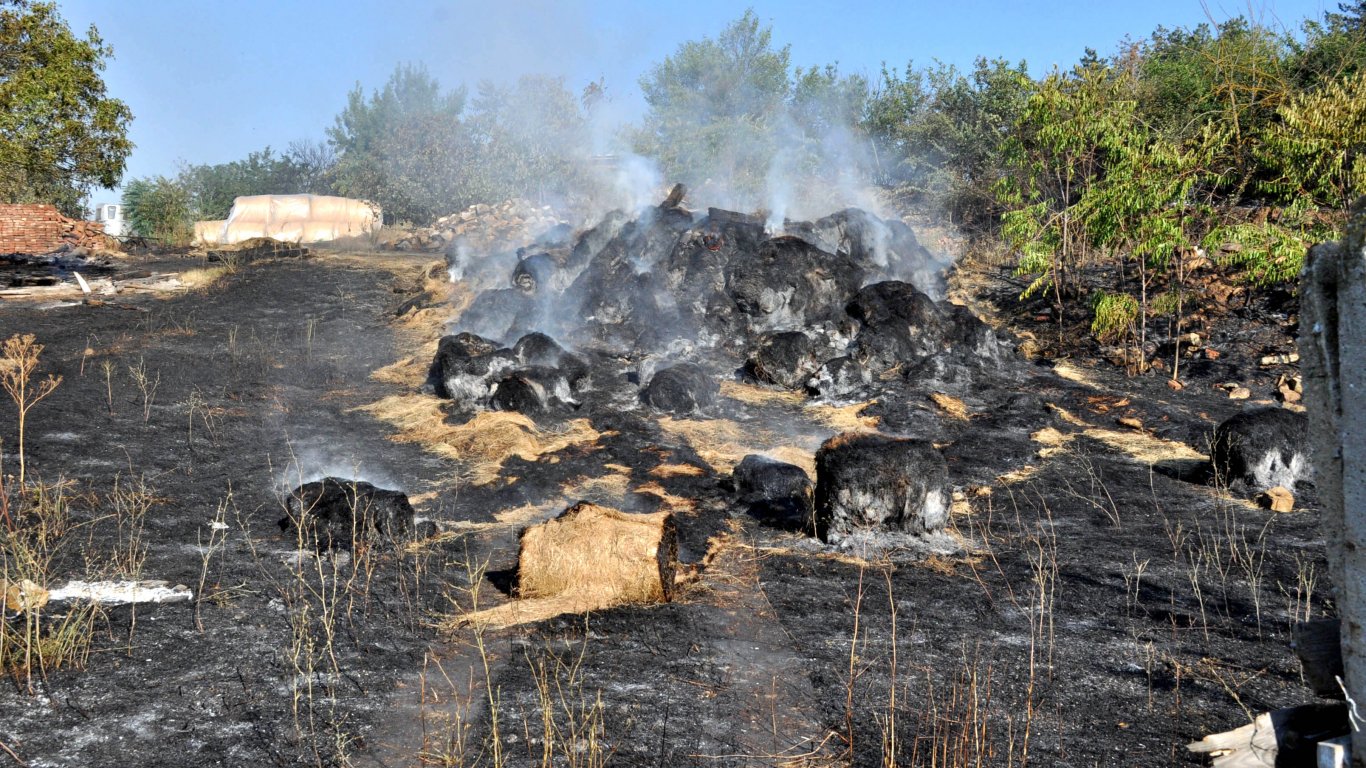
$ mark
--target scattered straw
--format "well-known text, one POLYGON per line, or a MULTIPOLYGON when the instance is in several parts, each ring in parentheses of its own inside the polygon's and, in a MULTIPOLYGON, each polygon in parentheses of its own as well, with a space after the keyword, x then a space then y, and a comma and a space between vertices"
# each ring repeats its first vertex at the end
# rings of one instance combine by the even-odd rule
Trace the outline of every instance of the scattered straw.
POLYGON ((224 266, 212 267, 196 268, 187 270, 178 275, 178 279, 187 289, 194 290, 206 289, 233 271, 224 266))
POLYGON ((706 474, 706 470, 700 467, 694 465, 678 464, 661 464, 650 470, 649 475, 659 478, 669 478, 685 476, 690 477, 699 477, 706 474))
POLYGON ((694 510, 696 506, 696 499, 677 496, 669 492, 657 481, 650 481, 635 488, 633 492, 655 495, 669 510, 677 512, 694 510))
POLYGON ((815 421, 840 432, 853 431, 866 431, 876 429, 880 421, 879 417, 861 415, 864 410, 877 402, 874 400, 841 406, 822 404, 808 405, 803 412, 815 421))
POLYGON ((761 454, 802 467, 810 475, 814 475, 814 460, 815 438, 806 439, 811 445, 807 447, 792 444, 804 439, 783 436, 725 419, 676 419, 672 417, 661 417, 658 422, 665 432, 683 438, 696 453, 719 473, 729 473, 747 454, 761 454))
POLYGON ((734 400, 753 405, 798 405, 805 401, 805 396, 799 392, 771 389, 748 383, 726 380, 720 382, 720 394, 734 400))
POLYGON ((369 413, 400 430, 391 439, 400 442, 418 443, 433 453, 461 462, 469 469, 472 483, 483 486, 496 480, 505 461, 514 456, 531 461, 574 445, 595 443, 602 435, 585 419, 570 420, 559 432, 541 432, 530 418, 516 412, 481 412, 464 424, 452 425, 444 421, 443 400, 430 395, 409 394, 386 397, 375 403, 353 409, 369 413))
POLYGON ((966 422, 970 417, 970 413, 966 405, 962 400, 947 394, 939 392, 931 392, 928 397, 942 410, 952 418, 966 422))
POLYGON ((1062 378, 1097 389, 1101 388, 1100 386, 1090 374, 1065 360, 1056 360, 1053 365, 1053 371, 1062 378))
POLYGON ((562 490, 565 499, 572 501, 587 500, 602 503, 618 503, 623 500, 628 490, 630 479, 629 474, 615 473, 593 478, 576 478, 564 486, 562 490))

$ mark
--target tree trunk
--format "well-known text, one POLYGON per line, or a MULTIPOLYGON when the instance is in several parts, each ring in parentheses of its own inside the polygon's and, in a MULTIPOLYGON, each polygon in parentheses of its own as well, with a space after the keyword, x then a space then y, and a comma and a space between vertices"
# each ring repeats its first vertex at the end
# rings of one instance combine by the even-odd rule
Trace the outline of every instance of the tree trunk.
MULTIPOLYGON (((1366 337, 1366 210, 1360 202, 1354 210, 1343 241, 1316 245, 1308 254, 1301 290, 1302 313, 1299 342, 1306 392, 1314 466, 1323 507, 1322 525, 1327 545, 1329 566, 1340 614, 1346 696, 1366 713, 1366 346, 1361 343, 1366 337)), ((1366 736, 1356 733, 1351 764, 1356 768, 1366 768, 1366 736)))

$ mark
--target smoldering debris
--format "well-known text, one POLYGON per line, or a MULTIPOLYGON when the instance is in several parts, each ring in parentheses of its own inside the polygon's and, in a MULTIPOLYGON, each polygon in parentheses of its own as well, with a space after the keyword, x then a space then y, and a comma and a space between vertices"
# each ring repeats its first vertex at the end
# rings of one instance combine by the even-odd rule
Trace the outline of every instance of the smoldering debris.
POLYGON ((285 500, 287 515, 278 522, 282 531, 297 534, 301 544, 322 550, 349 549, 372 542, 394 542, 415 533, 414 511, 406 495, 401 492, 379 488, 367 482, 330 477, 318 481, 307 483, 293 490, 285 500))

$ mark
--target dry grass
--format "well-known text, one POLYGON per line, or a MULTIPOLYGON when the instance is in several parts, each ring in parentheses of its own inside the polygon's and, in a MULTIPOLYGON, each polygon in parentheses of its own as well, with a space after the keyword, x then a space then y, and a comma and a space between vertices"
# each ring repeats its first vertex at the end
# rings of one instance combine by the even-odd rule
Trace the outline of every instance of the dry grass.
POLYGON ((969 420, 972 415, 966 405, 962 400, 947 394, 939 392, 931 392, 928 397, 945 413, 956 420, 965 421, 969 420))
POLYGON ((753 405, 800 405, 806 400, 805 396, 798 392, 771 389, 747 383, 725 380, 720 382, 720 394, 737 401, 753 405))
POLYGON ((808 447, 793 444, 803 439, 784 436, 724 419, 678 419, 663 416, 659 421, 661 428, 668 433, 683 438, 695 452, 717 472, 728 473, 748 454, 760 454, 801 467, 810 475, 814 477, 814 450, 816 446, 814 438, 806 442, 813 443, 808 447))
POLYGON ((531 462, 574 445, 594 444, 602 435, 585 419, 572 420, 558 432, 541 432, 530 418, 514 412, 481 412, 464 424, 452 425, 444 421, 443 400, 431 395, 410 394, 390 396, 356 409, 368 413, 398 429, 398 433, 390 438, 396 441, 415 443, 438 455, 460 462, 469 472, 471 482, 479 486, 498 480, 504 461, 515 456, 531 462))
POLYGON ((234 270, 226 266, 195 268, 187 270, 178 276, 179 281, 189 290, 201 290, 206 289, 233 272, 234 270))
POLYGON ((811 405, 803 409, 804 414, 815 421, 839 432, 852 431, 866 431, 876 429, 880 421, 878 417, 861 415, 864 410, 878 401, 874 400, 841 406, 823 404, 811 405))

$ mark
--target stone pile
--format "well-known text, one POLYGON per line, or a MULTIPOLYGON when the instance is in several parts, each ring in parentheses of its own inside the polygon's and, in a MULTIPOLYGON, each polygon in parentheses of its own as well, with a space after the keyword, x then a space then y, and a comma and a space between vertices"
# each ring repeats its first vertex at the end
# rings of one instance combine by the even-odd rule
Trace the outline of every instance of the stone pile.
POLYGON ((418 228, 392 244, 394 250, 411 251, 443 251, 454 243, 462 242, 470 248, 483 249, 509 243, 516 244, 528 242, 540 234, 565 222, 557 216, 551 206, 537 206, 523 199, 512 199, 496 204, 475 204, 463 210, 437 219, 431 227, 418 228))

